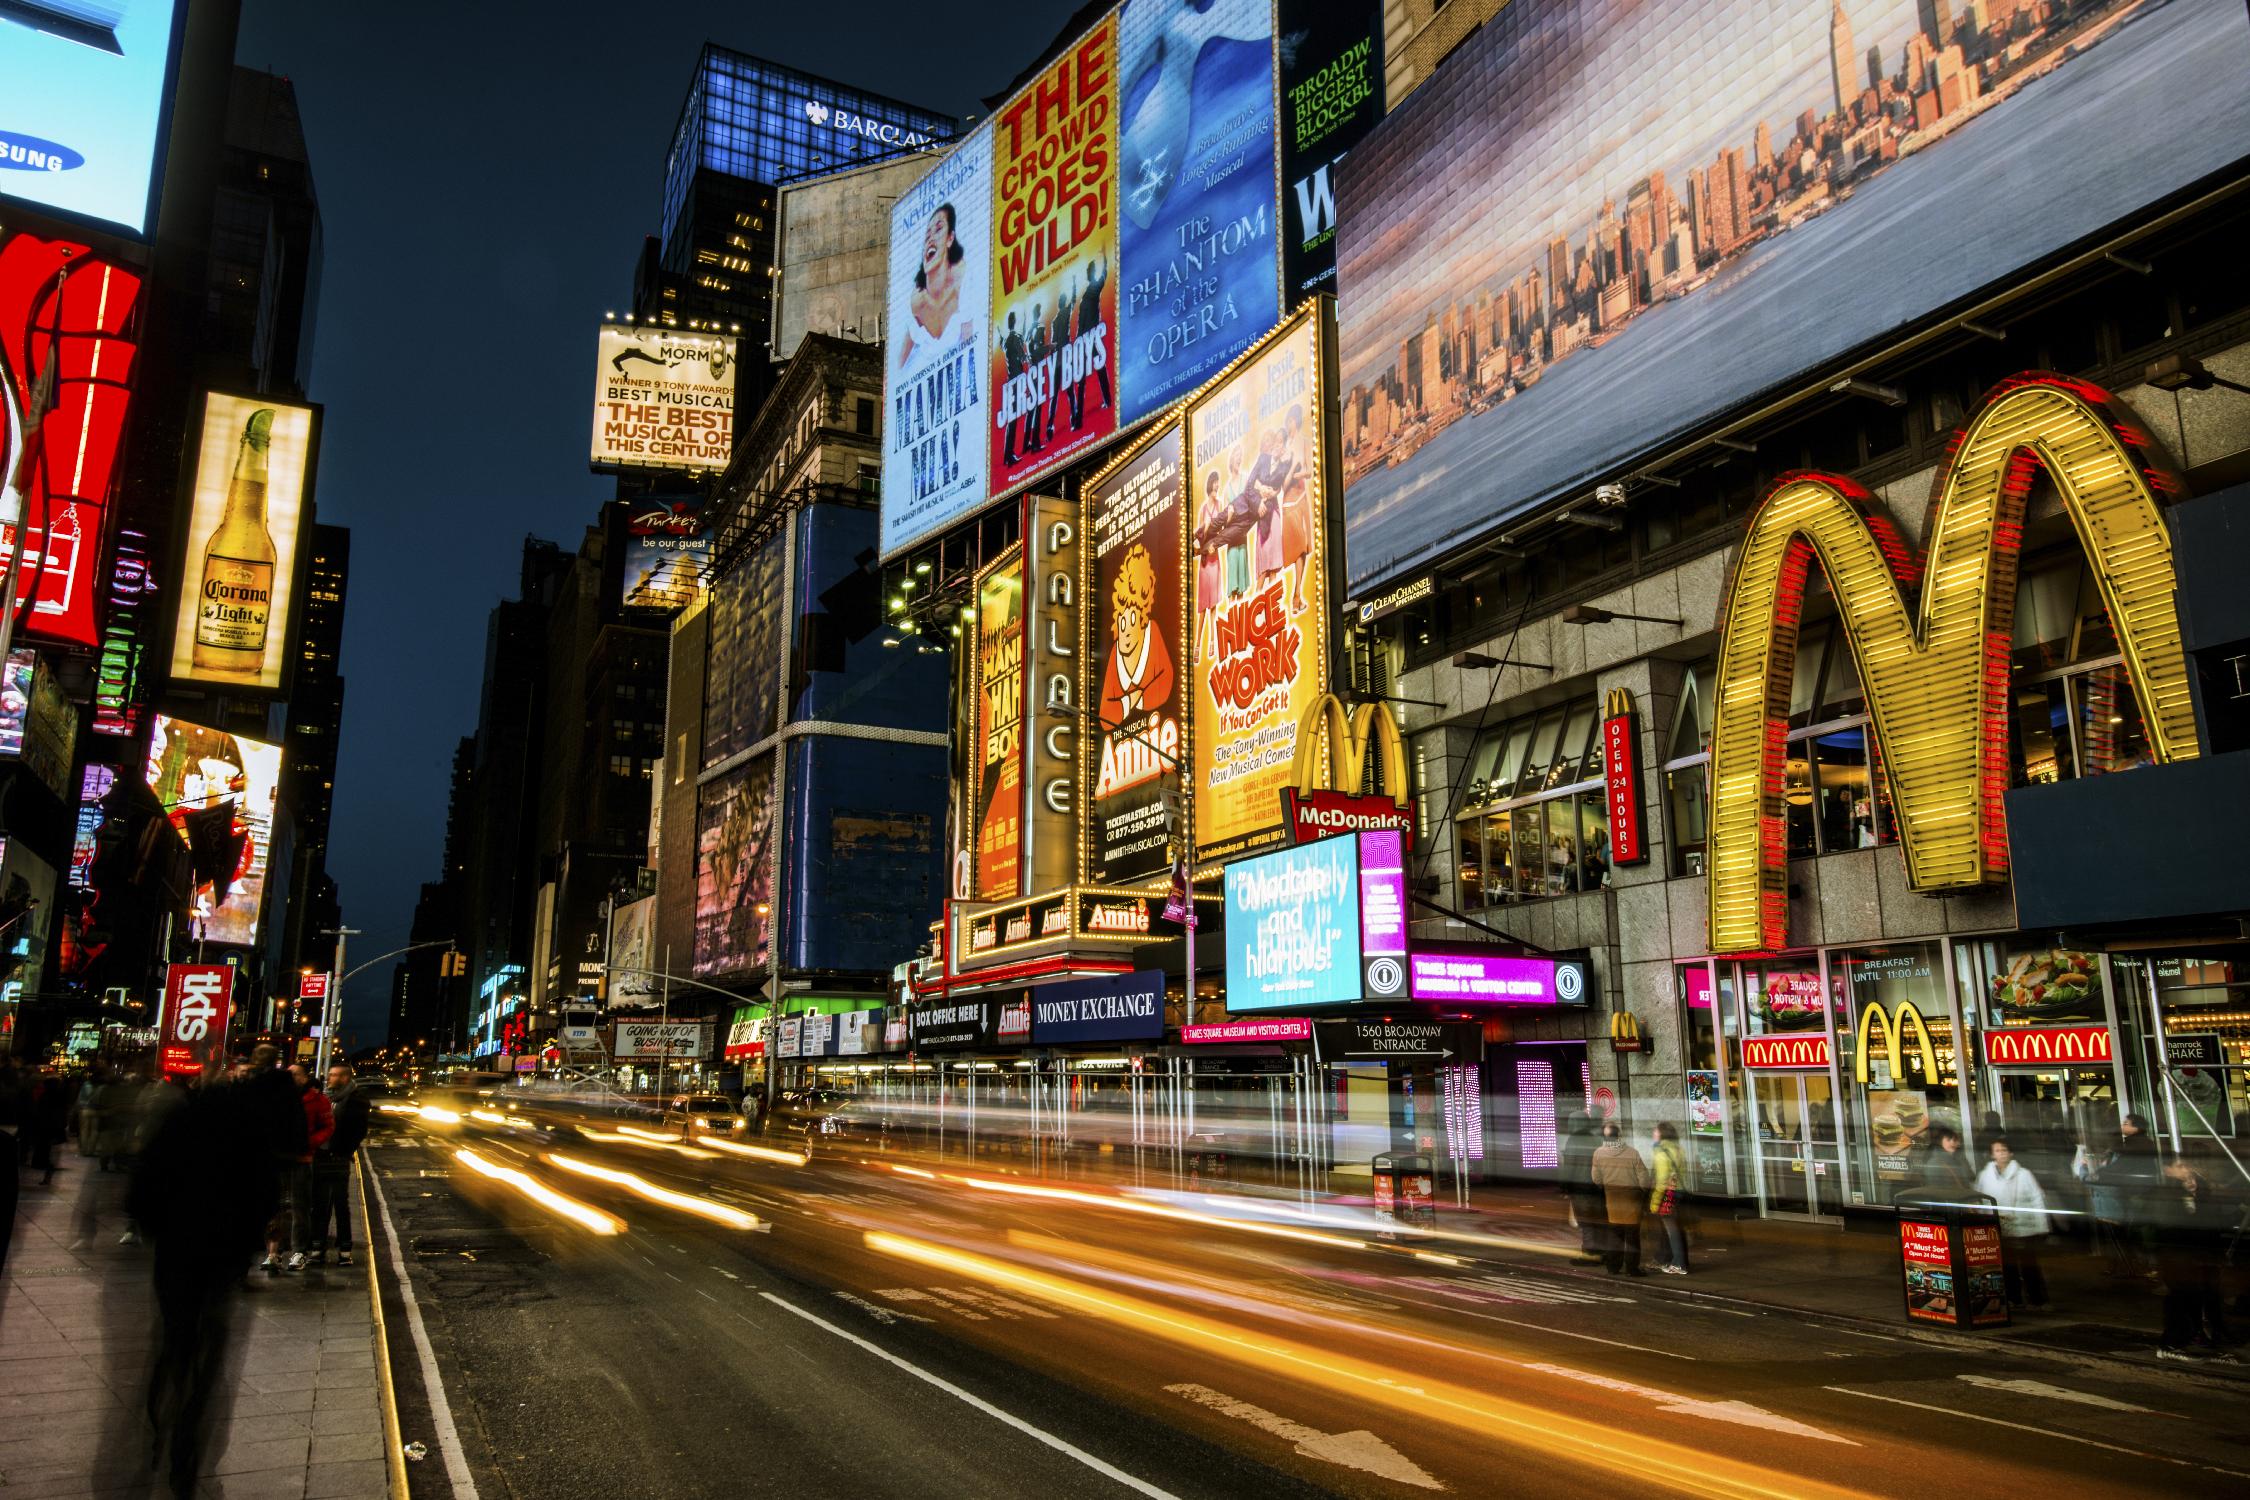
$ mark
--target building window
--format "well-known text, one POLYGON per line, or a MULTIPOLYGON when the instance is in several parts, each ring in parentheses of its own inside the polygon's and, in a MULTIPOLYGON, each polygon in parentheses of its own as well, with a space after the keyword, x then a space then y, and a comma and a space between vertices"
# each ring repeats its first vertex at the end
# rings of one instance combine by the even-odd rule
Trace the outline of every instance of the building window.
POLYGON ((611 774, 622 777, 631 777, 634 773, 634 758, 628 755, 612 754, 609 758, 609 769, 611 774))
POLYGON ((1600 888, 1607 875, 1607 821, 1600 771, 1595 705, 1590 699, 1503 724, 1484 733, 1472 747, 1467 764, 1466 810, 1455 825, 1457 869, 1464 908, 1491 907, 1600 888))
POLYGON ((855 399, 854 420, 854 432, 860 435, 874 435, 876 408, 873 399, 862 396, 855 399))
POLYGON ((2014 785, 2039 784, 2130 769, 2151 763, 2144 723, 2094 575, 2076 546, 2064 556, 2025 565, 2018 589, 2011 659, 2011 778, 2014 785))

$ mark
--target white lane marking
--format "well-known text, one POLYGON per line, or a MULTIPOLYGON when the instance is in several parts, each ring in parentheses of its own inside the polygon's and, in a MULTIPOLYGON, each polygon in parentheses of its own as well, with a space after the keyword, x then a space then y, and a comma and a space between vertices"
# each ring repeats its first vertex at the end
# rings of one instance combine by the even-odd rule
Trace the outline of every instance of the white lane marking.
POLYGON ((1121 1470, 1095 1456, 854 1333, 767 1291, 759 1295, 774 1305, 834 1335, 1131 1490, 1154 1500, 1179 1500, 1169 1492, 1121 1470))
POLYGON ((1959 1374, 1957 1380, 1985 1388, 2011 1392, 2045 1399, 2075 1403, 2125 1413, 2176 1416, 2138 1405, 2029 1379, 2011 1379, 1975 1374, 1959 1374))
POLYGON ((710 1268, 731 1281, 739 1281, 741 1278, 734 1273, 722 1267, 714 1266, 710 1268))
POLYGON ((1224 1415, 1242 1421, 1294 1445, 1298 1454, 1341 1466, 1361 1470, 1395 1482, 1438 1491, 1447 1487, 1371 1431, 1363 1429, 1331 1435, 1199 1384, 1187 1383, 1165 1386, 1166 1390, 1224 1415))
POLYGON ((1543 1333, 1691 1362, 1698 1362, 1698 1357, 1676 1351, 1642 1345, 1504 1316, 1487 1311, 1412 1297, 1398 1296, 1396 1301, 1440 1310, 1453 1315, 1482 1319, 1543 1333))
POLYGON ((861 1309, 881 1323, 887 1325, 902 1321, 930 1324, 936 1323, 935 1319, 883 1307, 847 1291, 838 1290, 832 1294, 836 1298, 861 1309))
POLYGON ((1713 1401, 1685 1397, 1658 1389, 1549 1363, 1531 1363, 1526 1368, 1621 1393, 1640 1396, 1655 1403, 1661 1410, 1850 1446, 1860 1446, 1855 1440, 1836 1435, 1739 1400, 1713 1401))
POLYGON ((455 1500, 478 1500, 478 1492, 461 1447, 459 1435, 400 1246, 401 1242, 379 1182, 369 1173, 369 1183, 384 1226, 392 1272, 396 1278, 430 1406, 432 1423, 455 1500))
POLYGON ((1837 1393, 1980 1422, 2021 1432, 2035 1433, 2138 1458, 2162 1460, 2179 1466, 2200 1468, 2233 1477, 2250 1479, 2250 1471, 2240 1471, 2164 1454, 2153 1453, 2091 1439, 2081 1435, 2010 1420, 1986 1416, 1952 1407, 1936 1405, 1839 1386, 1825 1386, 1824 1389, 1837 1393))

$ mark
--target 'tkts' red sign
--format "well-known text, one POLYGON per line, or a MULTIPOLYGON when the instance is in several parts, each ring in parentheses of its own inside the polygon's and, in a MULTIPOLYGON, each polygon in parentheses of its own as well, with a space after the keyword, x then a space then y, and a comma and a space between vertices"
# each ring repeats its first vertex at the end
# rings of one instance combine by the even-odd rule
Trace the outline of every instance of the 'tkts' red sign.
POLYGON ((1637 745, 1637 714, 1628 708, 1605 718, 1602 728, 1602 758, 1607 807, 1611 867, 1643 864, 1648 857, 1644 836, 1637 745))
POLYGON ((173 964, 168 967, 162 1020, 159 1033, 159 1063, 166 1076, 199 1073, 204 1064, 222 1054, 230 1017, 233 968, 223 964, 173 964))

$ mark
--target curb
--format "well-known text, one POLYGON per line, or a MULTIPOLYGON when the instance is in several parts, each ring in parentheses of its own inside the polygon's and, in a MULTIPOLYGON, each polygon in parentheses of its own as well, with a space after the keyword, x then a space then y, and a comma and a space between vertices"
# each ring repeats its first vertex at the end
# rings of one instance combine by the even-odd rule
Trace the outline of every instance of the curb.
POLYGON ((387 1488, 392 1500, 409 1500, 410 1492, 403 1450, 403 1439, 388 1348, 388 1333, 383 1311, 379 1282, 379 1273, 368 1207, 368 1173, 363 1154, 355 1152, 352 1160, 359 1187, 357 1207, 361 1243, 367 1257, 367 1279, 374 1335, 375 1361, 379 1384, 379 1398, 385 1442, 387 1488))

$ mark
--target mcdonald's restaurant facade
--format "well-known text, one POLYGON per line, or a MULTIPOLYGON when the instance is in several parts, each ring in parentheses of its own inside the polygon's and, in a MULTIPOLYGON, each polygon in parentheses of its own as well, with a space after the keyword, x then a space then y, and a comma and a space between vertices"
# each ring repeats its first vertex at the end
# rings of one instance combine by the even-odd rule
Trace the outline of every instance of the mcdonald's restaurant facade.
POLYGON ((2101 1145, 2128 1112, 2148 1119, 2164 1144, 2250 1168, 2250 393, 2250 293, 2225 258, 2250 216, 2223 201, 2148 236, 2136 252, 2048 278, 1976 322, 1869 360, 1817 398, 1729 416, 1725 438, 1658 476, 1465 544, 1431 572, 1353 601, 1366 680, 1403 701, 1419 833, 1417 942, 1501 933, 1539 950, 1589 949, 1597 1001, 1583 1012, 1500 1008, 1486 1018, 1487 1175, 1533 1179, 1553 1171, 1555 1134, 1584 1109, 1678 1127, 1695 1191, 1768 1213, 1834 1220, 1891 1210, 1941 1127, 1962 1129, 1973 1157, 1998 1130, 2066 1202, 2072 1147, 2101 1145))

